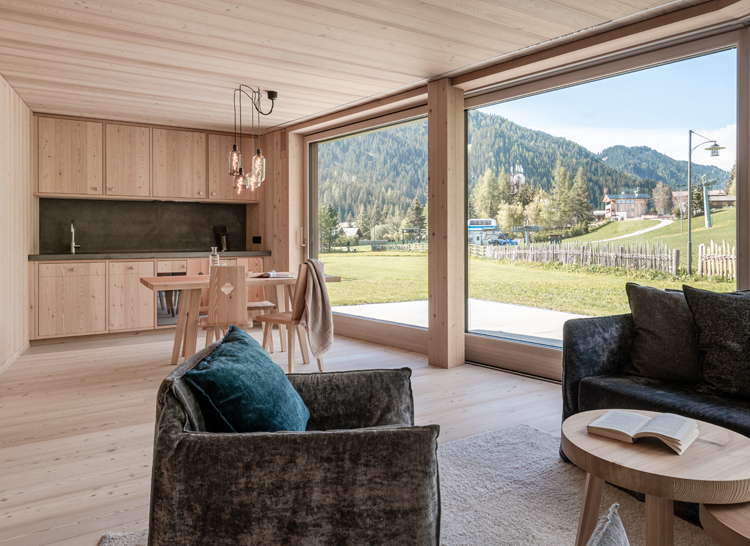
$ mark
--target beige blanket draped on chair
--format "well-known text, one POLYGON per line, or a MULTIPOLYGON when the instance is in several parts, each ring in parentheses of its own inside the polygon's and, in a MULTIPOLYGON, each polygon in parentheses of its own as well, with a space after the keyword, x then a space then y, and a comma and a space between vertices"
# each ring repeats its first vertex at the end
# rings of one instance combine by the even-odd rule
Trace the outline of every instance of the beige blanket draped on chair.
POLYGON ((302 322, 307 330, 310 348, 314 357, 319 358, 329 350, 333 343, 334 331, 331 306, 327 291, 323 263, 314 259, 308 259, 305 263, 309 266, 307 270, 307 283, 305 297, 305 307, 302 318, 302 322))

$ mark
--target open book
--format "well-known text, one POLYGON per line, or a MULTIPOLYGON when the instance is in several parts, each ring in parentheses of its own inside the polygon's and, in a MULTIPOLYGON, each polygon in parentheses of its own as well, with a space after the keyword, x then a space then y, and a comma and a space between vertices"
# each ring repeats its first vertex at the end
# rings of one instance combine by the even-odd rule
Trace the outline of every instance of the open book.
POLYGON ((653 437, 658 438, 679 454, 683 453, 698 436, 698 426, 695 420, 668 413, 660 414, 652 418, 638 413, 615 410, 610 410, 587 426, 587 432, 631 443, 641 437, 653 437))

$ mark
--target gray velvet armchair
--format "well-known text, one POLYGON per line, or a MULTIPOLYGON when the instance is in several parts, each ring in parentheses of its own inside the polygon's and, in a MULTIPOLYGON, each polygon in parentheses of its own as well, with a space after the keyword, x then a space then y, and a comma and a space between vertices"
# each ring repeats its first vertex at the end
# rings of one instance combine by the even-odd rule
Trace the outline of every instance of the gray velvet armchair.
POLYGON ((326 544, 439 545, 440 506, 437 455, 438 426, 414 426, 410 369, 360 371, 288 375, 290 380, 311 413, 306 432, 242 433, 210 432, 198 401, 182 376, 221 343, 216 342, 185 362, 164 380, 158 394, 149 537, 148 546, 326 544))

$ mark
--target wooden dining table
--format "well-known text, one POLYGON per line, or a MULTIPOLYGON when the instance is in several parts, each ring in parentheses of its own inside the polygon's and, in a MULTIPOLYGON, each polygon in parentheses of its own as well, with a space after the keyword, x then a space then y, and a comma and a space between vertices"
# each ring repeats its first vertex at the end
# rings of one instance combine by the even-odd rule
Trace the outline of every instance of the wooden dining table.
MULTIPOLYGON (((177 276, 141 277, 140 283, 154 292, 163 291, 181 291, 177 325, 171 361, 172 366, 177 364, 181 353, 188 358, 196 353, 200 306, 202 290, 209 287, 209 276, 205 275, 185 276, 177 276)), ((276 303, 276 312, 285 312, 287 308, 291 309, 297 277, 297 272, 277 272, 276 276, 263 278, 248 276, 246 280, 248 287, 263 287, 266 299, 276 303)), ((286 327, 279 326, 281 341, 281 351, 286 351, 286 327)), ((340 277, 329 275, 325 275, 326 283, 342 281, 340 277)))

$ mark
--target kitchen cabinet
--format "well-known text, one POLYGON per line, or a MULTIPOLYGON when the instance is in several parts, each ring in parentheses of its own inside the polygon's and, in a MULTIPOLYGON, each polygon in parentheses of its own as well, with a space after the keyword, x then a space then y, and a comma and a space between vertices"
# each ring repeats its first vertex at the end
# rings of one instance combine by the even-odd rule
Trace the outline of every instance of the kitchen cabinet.
POLYGON ((101 333, 107 331, 106 314, 106 267, 104 262, 92 263, 71 262, 67 263, 39 264, 37 291, 38 336, 54 336, 101 333))
POLYGON ((187 260, 161 260, 157 262, 157 273, 181 273, 185 274, 187 270, 187 260))
POLYGON ((102 123, 39 117, 37 129, 39 194, 86 195, 103 195, 103 142, 102 123))
POLYGON ((197 200, 206 199, 207 188, 206 179, 206 161, 207 151, 206 134, 198 132, 158 129, 152 129, 152 197, 185 198, 197 200))
POLYGON ((140 283, 140 276, 154 276, 154 262, 122 261, 124 262, 109 262, 109 276, 108 280, 109 294, 109 328, 111 332, 116 331, 152 329, 155 321, 154 308, 154 293, 140 283))
MULTIPOLYGON (((231 200, 245 202, 258 201, 257 190, 246 190, 239 193, 232 186, 232 178, 228 171, 228 156, 233 147, 235 141, 233 136, 210 134, 208 138, 208 199, 231 200)), ((238 139, 238 147, 242 147, 243 168, 247 169, 256 150, 253 147, 253 140, 249 138, 238 139)))
POLYGON ((109 196, 135 196, 148 197, 150 193, 151 153, 151 130, 146 127, 106 124, 106 180, 105 193, 109 196))

